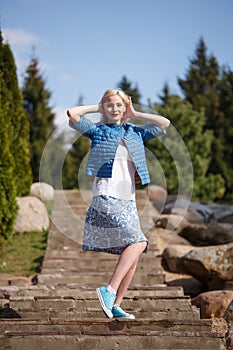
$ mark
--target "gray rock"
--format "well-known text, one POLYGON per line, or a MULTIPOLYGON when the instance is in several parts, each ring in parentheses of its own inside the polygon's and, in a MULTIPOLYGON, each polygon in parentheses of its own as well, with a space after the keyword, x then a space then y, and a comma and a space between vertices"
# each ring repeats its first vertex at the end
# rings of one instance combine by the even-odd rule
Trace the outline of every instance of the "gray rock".
POLYGON ((214 216, 212 211, 208 204, 203 204, 196 202, 191 202, 187 199, 182 197, 180 198, 176 198, 174 201, 174 199, 166 204, 163 211, 164 214, 169 214, 171 213, 175 214, 177 209, 179 214, 179 209, 185 209, 186 211, 191 210, 197 214, 202 222, 208 222, 214 219, 214 216))
POLYGON ((233 205, 226 205, 214 203, 210 203, 212 204, 209 204, 209 208, 210 208, 213 214, 217 221, 222 222, 228 223, 232 223, 233 225, 233 205))
POLYGON ((179 259, 178 266, 182 266, 183 271, 193 276, 199 280, 203 282, 207 283, 210 289, 215 289, 222 288, 225 281, 233 279, 233 242, 228 244, 209 247, 199 248, 190 252, 179 259))
MULTIPOLYGON (((228 323, 229 324, 233 326, 233 297, 232 300, 228 306, 225 312, 224 317, 228 323)), ((233 332, 233 329, 232 330, 233 332)), ((232 334, 233 336, 233 333, 232 334)))
POLYGON ((42 182, 32 183, 30 190, 30 196, 34 196, 38 198, 42 201, 44 202, 48 201, 52 201, 54 198, 54 190, 52 186, 46 183, 42 182))
POLYGON ((184 268, 183 267, 180 263, 180 259, 188 253, 194 249, 198 249, 187 245, 181 245, 177 244, 176 246, 175 244, 167 247, 163 252, 162 256, 169 270, 169 271, 177 273, 186 273, 184 268))
POLYGON ((211 223, 201 224, 191 224, 187 225, 180 230, 179 235, 180 235, 196 246, 209 246, 216 245, 225 244, 233 242, 233 225, 224 223, 215 223, 211 223))
POLYGON ((30 196, 20 198, 18 197, 16 198, 19 208, 18 213, 14 228, 14 232, 30 232, 34 231, 36 232, 40 232, 49 228, 50 222, 46 208, 43 202, 41 202, 38 198, 30 196))
POLYGON ((185 218, 181 215, 175 215, 173 214, 169 215, 161 214, 155 222, 156 226, 164 228, 168 230, 173 230, 177 229, 181 230, 183 228, 188 224, 185 218))
POLYGON ((219 290, 216 290, 212 291, 208 291, 204 293, 202 293, 193 299, 192 300, 192 305, 194 305, 200 308, 201 314, 201 318, 219 318, 223 317, 226 310, 231 302, 233 298, 233 291, 219 290))

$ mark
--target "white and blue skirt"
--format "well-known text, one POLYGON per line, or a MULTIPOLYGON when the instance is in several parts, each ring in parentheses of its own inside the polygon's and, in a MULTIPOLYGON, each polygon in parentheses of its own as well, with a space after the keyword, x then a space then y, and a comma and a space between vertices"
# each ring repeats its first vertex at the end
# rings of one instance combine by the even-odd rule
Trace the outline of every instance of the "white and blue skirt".
MULTIPOLYGON (((148 243, 147 239, 141 230, 137 208, 135 200, 124 200, 104 195, 99 195, 93 197, 93 198, 87 213, 84 229, 83 250, 88 251, 106 252, 112 254, 121 254, 124 249, 128 246, 135 243, 144 241, 148 243)), ((144 252, 147 253, 147 246, 144 252)))

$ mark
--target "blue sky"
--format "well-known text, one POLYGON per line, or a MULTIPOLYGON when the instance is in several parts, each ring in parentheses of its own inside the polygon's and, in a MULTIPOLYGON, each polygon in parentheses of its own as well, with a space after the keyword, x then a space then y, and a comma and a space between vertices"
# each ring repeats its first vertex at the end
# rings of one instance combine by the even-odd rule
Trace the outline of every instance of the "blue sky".
POLYGON ((225 64, 233 68, 233 0, 145 0, 141 1, 129 0, 108 1, 104 0, 1 0, 0 8, 3 37, 9 42, 15 57, 20 84, 22 84, 22 75, 30 60, 33 46, 40 63, 41 70, 46 80, 46 86, 52 93, 51 103, 57 115, 57 123, 66 120, 65 110, 76 104, 82 94, 84 104, 97 104, 106 88, 115 88, 124 74, 132 83, 137 85, 142 95, 142 104, 146 104, 148 98, 156 102, 165 82, 169 84, 173 93, 180 93, 177 83, 177 77, 184 77, 189 65, 189 61, 193 56, 199 39, 202 35, 208 47, 208 54, 213 53, 221 66, 225 64))

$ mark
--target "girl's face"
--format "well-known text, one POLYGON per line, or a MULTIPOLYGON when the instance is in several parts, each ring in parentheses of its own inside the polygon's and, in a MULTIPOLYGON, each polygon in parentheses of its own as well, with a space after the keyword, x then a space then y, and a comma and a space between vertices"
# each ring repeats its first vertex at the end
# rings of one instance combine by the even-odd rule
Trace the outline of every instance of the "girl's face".
POLYGON ((113 123, 119 125, 121 124, 121 120, 126 109, 125 105, 123 101, 119 95, 115 95, 108 97, 103 104, 103 110, 105 115, 106 115, 108 122, 109 123, 113 123))

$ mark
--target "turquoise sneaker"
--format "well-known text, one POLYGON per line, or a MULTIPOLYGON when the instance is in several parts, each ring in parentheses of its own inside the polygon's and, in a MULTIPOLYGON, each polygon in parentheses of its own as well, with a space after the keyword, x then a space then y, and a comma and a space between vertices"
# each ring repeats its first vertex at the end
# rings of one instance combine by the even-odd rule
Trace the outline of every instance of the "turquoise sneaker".
POLYGON ((120 318, 131 319, 135 319, 135 316, 132 314, 126 313, 120 306, 120 305, 115 304, 117 305, 114 305, 112 309, 112 313, 114 318, 120 318))
POLYGON ((113 318, 112 307, 113 309, 114 302, 116 298, 116 294, 109 291, 108 291, 106 286, 103 286, 96 289, 99 300, 102 307, 104 311, 109 318, 113 318))

